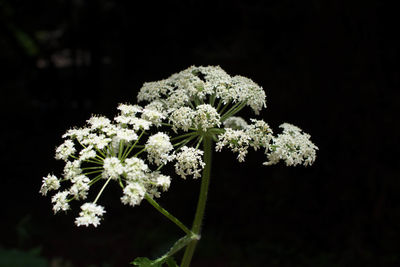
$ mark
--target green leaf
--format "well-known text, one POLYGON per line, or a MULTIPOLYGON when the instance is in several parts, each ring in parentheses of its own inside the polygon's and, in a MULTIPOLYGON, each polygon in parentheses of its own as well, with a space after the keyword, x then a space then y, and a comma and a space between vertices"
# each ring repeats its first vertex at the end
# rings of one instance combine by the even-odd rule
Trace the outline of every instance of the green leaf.
POLYGON ((195 240, 199 240, 199 236, 192 233, 191 235, 187 235, 183 237, 177 241, 175 243, 170 249, 167 253, 155 260, 151 260, 145 257, 140 257, 135 259, 131 264, 134 265, 141 267, 162 267, 163 263, 167 263, 169 267, 179 267, 171 256, 180 250, 192 241, 195 240))
POLYGON ((168 265, 168 267, 179 267, 175 261, 172 257, 169 257, 166 262, 168 265))
POLYGON ((135 265, 141 267, 162 267, 162 266, 164 262, 167 263, 168 267, 179 267, 173 257, 169 257, 165 259, 165 257, 162 261, 160 258, 153 261, 145 257, 140 257, 138 258, 137 258, 130 264, 135 265))
POLYGON ((140 257, 138 258, 137 258, 130 264, 135 265, 141 267, 161 267, 162 263, 154 261, 152 261, 149 259, 145 257, 140 257))

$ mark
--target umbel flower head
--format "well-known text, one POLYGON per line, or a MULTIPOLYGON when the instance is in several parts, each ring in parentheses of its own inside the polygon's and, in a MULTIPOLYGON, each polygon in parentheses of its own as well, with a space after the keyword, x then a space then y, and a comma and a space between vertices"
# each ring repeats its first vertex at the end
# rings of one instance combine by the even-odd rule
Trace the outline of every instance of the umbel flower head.
POLYGON ((138 102, 159 103, 159 111, 167 115, 171 115, 170 121, 173 125, 173 130, 180 129, 186 131, 190 128, 201 129, 204 131, 212 127, 218 126, 226 119, 239 111, 245 106, 250 106, 257 115, 262 108, 266 107, 265 93, 263 89, 250 79, 240 76, 234 76, 232 77, 219 67, 212 66, 202 67, 192 66, 185 70, 173 75, 166 79, 154 82, 148 82, 143 85, 138 95, 138 102))
MULTIPOLYGON (((56 148, 55 158, 65 162, 64 171, 60 178, 53 174, 45 176, 40 190, 41 195, 46 195, 50 192, 60 190, 53 195, 52 200, 54 213, 70 210, 70 201, 75 200, 87 201, 91 190, 95 184, 103 184, 94 201, 85 202, 81 207, 81 211, 75 222, 77 226, 99 225, 105 210, 103 206, 96 204, 100 196, 111 180, 120 186, 122 191, 121 202, 126 205, 136 206, 146 197, 159 197, 162 191, 167 191, 170 185, 171 179, 169 175, 161 174, 160 169, 167 163, 174 160, 176 155, 180 156, 179 150, 175 151, 169 137, 166 133, 158 132, 154 134, 150 133, 151 128, 158 128, 164 116, 159 112, 148 107, 144 108, 135 105, 121 104, 118 108, 121 113, 112 120, 101 116, 92 116, 85 127, 69 129, 63 136, 64 142, 56 148)), ((199 164, 189 174, 196 175, 200 172, 203 165, 199 164)), ((181 165, 177 161, 176 166, 181 165)))
MULTIPOLYGON (((264 149, 267 159, 265 165, 277 164, 281 159, 289 166, 294 166, 299 164, 310 165, 315 161, 317 147, 309 140, 310 136, 297 127, 286 123, 281 125, 285 132, 274 137, 272 130, 264 120, 250 119, 249 123, 244 119, 235 115, 248 105, 257 115, 266 105, 266 96, 264 90, 250 79, 242 76, 231 76, 219 67, 212 66, 202 67, 191 66, 187 69, 172 75, 169 78, 154 82, 148 82, 144 84, 138 95, 138 102, 147 102, 151 105, 157 105, 159 111, 168 118, 169 125, 176 134, 180 131, 198 133, 199 138, 204 131, 212 135, 217 142, 215 151, 220 151, 225 147, 238 154, 237 158, 240 162, 244 161, 249 148, 257 149, 264 149)), ((178 173, 183 177, 182 172, 178 173)))
POLYGON ((205 139, 216 141, 215 150, 229 149, 236 154, 239 162, 245 161, 249 148, 256 150, 263 150, 267 160, 263 165, 272 165, 282 160, 287 166, 310 165, 315 161, 317 148, 310 140, 310 136, 297 127, 287 123, 282 124, 283 132, 275 136, 267 123, 258 119, 246 119, 236 116, 243 108, 248 107, 257 115, 266 105, 266 96, 264 90, 250 79, 242 76, 231 76, 219 67, 212 66, 200 67, 192 66, 163 80, 144 83, 138 94, 137 99, 143 106, 127 104, 118 105, 119 114, 113 120, 102 116, 92 116, 85 127, 69 129, 63 136, 64 142, 56 148, 55 158, 66 163, 60 179, 52 173, 45 177, 39 192, 43 195, 56 191, 52 197, 53 209, 55 213, 69 210, 71 200, 85 201, 75 222, 78 226, 99 225, 105 211, 104 207, 97 203, 102 193, 110 182, 122 188, 120 199, 123 204, 133 206, 139 205, 144 198, 148 200, 160 196, 162 191, 167 191, 171 183, 171 177, 161 172, 164 165, 173 164, 176 175, 184 179, 188 177, 199 178, 205 166, 205 153, 199 148, 205 139), (99 193, 91 200, 93 188, 99 193))

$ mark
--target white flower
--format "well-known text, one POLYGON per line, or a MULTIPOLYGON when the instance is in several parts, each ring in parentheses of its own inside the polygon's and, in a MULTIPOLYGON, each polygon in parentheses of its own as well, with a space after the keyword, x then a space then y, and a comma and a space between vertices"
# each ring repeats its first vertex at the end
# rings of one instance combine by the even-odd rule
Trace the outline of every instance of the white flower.
POLYGON ((84 175, 77 175, 79 176, 75 176, 71 181, 73 183, 69 191, 70 194, 76 198, 74 199, 86 199, 87 197, 90 186, 89 185, 90 179, 84 175))
POLYGON ((130 157, 132 158, 127 158, 125 161, 125 171, 126 179, 130 181, 139 181, 145 178, 146 174, 149 170, 148 165, 141 159, 134 157, 130 157))
POLYGON ((155 100, 146 105, 144 109, 148 109, 155 110, 163 114, 164 116, 165 112, 165 105, 162 101, 158 100, 155 100))
MULTIPOLYGON (((218 81, 213 79, 218 71, 218 67, 198 67, 193 66, 186 70, 186 71, 190 72, 190 74, 195 77, 191 79, 192 94, 196 96, 200 99, 204 99, 206 96, 211 95, 215 92, 215 87, 219 86, 223 78, 220 74, 218 81), (212 68, 216 68, 213 72, 212 68), (216 81, 218 83, 213 83, 216 81)), ((223 70, 220 67, 219 70, 223 70)))
POLYGON ((78 175, 81 174, 82 171, 81 166, 81 161, 79 160, 76 160, 72 161, 68 161, 64 167, 64 173, 63 171, 64 177, 65 179, 69 180, 78 175))
POLYGON ((70 208, 69 204, 68 203, 67 197, 69 193, 68 191, 63 191, 55 194, 52 198, 52 203, 54 203, 53 208, 54 213, 56 213, 61 210, 66 211, 70 208))
POLYGON ((111 125, 111 121, 107 118, 102 116, 93 116, 88 120, 87 121, 90 125, 91 130, 93 130, 105 128, 109 127, 111 125))
POLYGON ((134 116, 126 115, 122 114, 124 115, 119 115, 114 118, 114 120, 118 123, 122 125, 126 125, 130 123, 132 119, 130 119, 134 116))
POLYGON ((205 164, 202 159, 202 156, 204 152, 198 149, 191 147, 183 146, 181 150, 176 156, 176 160, 175 169, 176 173, 185 180, 187 175, 193 175, 194 179, 201 177, 201 170, 204 168, 205 164))
POLYGON ((48 176, 43 178, 41 188, 39 192, 44 196, 47 195, 47 192, 52 190, 56 190, 60 188, 60 182, 58 178, 54 175, 52 175, 48 174, 48 176))
POLYGON ((152 82, 148 82, 144 83, 137 96, 137 98, 139 102, 143 101, 147 101, 150 102, 159 98, 166 95, 167 93, 168 92, 172 90, 172 86, 168 85, 169 81, 167 80, 160 80, 162 81, 152 82))
POLYGON ((266 103, 265 100, 266 96, 264 90, 258 85, 250 79, 242 76, 237 75, 232 78, 232 86, 235 90, 236 95, 232 98, 239 102, 244 102, 253 109, 257 115, 261 109, 266 107, 266 103))
POLYGON ((100 223, 101 217, 105 212, 104 208, 102 206, 94 204, 95 203, 84 203, 81 207, 81 212, 79 213, 79 217, 76 218, 75 223, 78 226, 88 226, 91 224, 95 226, 96 228, 100 223))
POLYGON ((316 151, 319 148, 313 144, 310 140, 310 135, 303 133, 301 129, 293 125, 285 123, 279 127, 283 128, 283 132, 276 137, 273 137, 271 145, 267 154, 268 161, 263 164, 268 165, 276 164, 280 160, 284 160, 287 166, 295 166, 299 164, 303 164, 304 166, 311 165, 315 161, 316 155, 316 151))
POLYGON ((216 151, 221 151, 223 147, 227 146, 229 148, 235 153, 237 152, 238 154, 238 158, 239 162, 243 162, 247 154, 249 145, 251 138, 245 131, 241 130, 234 130, 230 128, 226 128, 226 131, 218 136, 218 141, 216 145, 216 151))
POLYGON ((167 105, 167 107, 171 110, 179 108, 188 104, 190 100, 190 96, 189 96, 187 91, 183 89, 178 89, 174 91, 173 91, 166 101, 167 105))
POLYGON ((156 185, 163 188, 163 191, 167 191, 168 190, 170 186, 171 180, 170 176, 159 174, 156 177, 156 185))
POLYGON ((110 137, 116 135, 116 134, 120 127, 118 126, 120 125, 111 124, 107 127, 105 127, 101 129, 102 134, 103 134, 108 137, 110 137))
POLYGON ((126 205, 128 204, 132 206, 134 206, 140 204, 146 193, 146 190, 142 183, 134 182, 128 182, 123 191, 124 195, 121 198, 122 203, 126 205))
POLYGON ((207 67, 200 66, 198 69, 200 73, 196 75, 203 74, 206 81, 205 85, 205 89, 207 92, 212 91, 218 92, 223 90, 227 88, 231 82, 231 76, 224 71, 221 67, 217 66, 205 66, 207 67))
POLYGON ((92 145, 89 145, 89 146, 81 150, 79 154, 80 155, 79 158, 80 161, 89 160, 87 159, 95 158, 97 154, 92 145))
POLYGON ((197 128, 202 130, 206 132, 208 128, 216 127, 215 126, 219 127, 221 123, 220 120, 220 116, 218 112, 217 112, 215 108, 208 104, 203 104, 196 107, 196 109, 194 119, 194 123, 197 128))
POLYGON ((247 123, 242 117, 232 116, 228 118, 223 122, 224 127, 226 128, 230 128, 236 130, 242 130, 246 128, 247 128, 248 124, 247 123))
POLYGON ((116 180, 124 173, 125 169, 123 165, 120 160, 116 157, 108 157, 104 159, 103 169, 104 168, 102 175, 104 179, 110 178, 116 180))
POLYGON ((135 117, 136 116, 130 116, 120 115, 114 118, 114 120, 118 123, 122 125, 131 125, 133 128, 133 130, 137 131, 141 129, 144 130, 148 130, 152 124, 152 122, 144 119, 135 117))
POLYGON ((171 180, 170 176, 164 175, 159 172, 161 171, 156 171, 152 172, 148 172, 146 173, 146 177, 144 185, 146 188, 146 193, 149 197, 153 198, 156 197, 156 198, 160 197, 161 193, 160 194, 159 188, 160 188, 164 191, 168 190, 170 186, 171 180))
POLYGON ((137 140, 138 137, 135 131, 130 129, 123 128, 119 128, 116 134, 118 141, 122 141, 121 140, 126 142, 130 142, 134 140, 137 140))
POLYGON ((187 132, 191 126, 192 128, 194 118, 195 116, 195 111, 188 107, 182 107, 173 111, 171 115, 169 116, 169 120, 172 124, 172 129, 177 133, 177 129, 181 129, 186 132, 186 130, 187 132))
POLYGON ((168 79, 178 88, 176 89, 185 91, 187 95, 191 98, 196 97, 202 100, 207 94, 211 94, 212 90, 208 91, 206 90, 205 83, 197 74, 201 74, 193 67, 189 68, 173 75, 168 79))
POLYGON ((84 138, 89 135, 90 131, 90 129, 88 128, 82 128, 80 129, 71 129, 66 132, 62 137, 65 138, 69 137, 70 138, 74 139, 76 138, 79 142, 83 140, 83 138, 84 138))
POLYGON ((152 122, 144 119, 138 118, 131 118, 131 119, 130 123, 135 131, 140 130, 149 130, 151 125, 152 125, 152 122))
POLYGON ((143 112, 142 111, 142 107, 141 107, 137 105, 124 104, 120 104, 118 107, 118 110, 120 110, 122 115, 128 116, 135 115, 137 113, 143 112))
POLYGON ((76 149, 75 149, 73 141, 69 140, 65 140, 63 144, 56 148, 56 153, 55 158, 57 159, 61 159, 65 161, 67 161, 70 156, 75 153, 76 149))
POLYGON ((250 136, 251 140, 250 144, 254 149, 255 150, 259 149, 260 147, 264 147, 267 151, 269 144, 272 138, 272 131, 268 124, 261 120, 251 119, 252 124, 247 127, 246 129, 246 133, 250 136))
POLYGON ((232 77, 218 66, 197 67, 192 66, 180 72, 172 75, 169 78, 156 82, 145 83, 138 94, 138 101, 164 101, 166 110, 171 113, 175 110, 185 106, 192 106, 192 102, 198 105, 207 101, 207 97, 211 99, 210 103, 214 103, 215 97, 224 104, 233 103, 242 103, 250 107, 257 113, 266 106, 265 93, 263 89, 250 79, 242 76, 236 76, 232 77))
POLYGON ((159 132, 159 133, 153 135, 149 137, 147 143, 146 141, 145 150, 147 151, 148 155, 148 159, 152 164, 153 162, 157 165, 159 165, 164 164, 173 159, 173 156, 168 153, 172 150, 173 150, 173 147, 170 141, 169 136, 164 133, 159 132))
POLYGON ((106 137, 106 135, 102 134, 91 133, 81 141, 82 144, 87 146, 91 145, 99 149, 100 150, 104 149, 111 141, 111 138, 106 137))
POLYGON ((148 108, 143 109, 142 118, 151 122, 156 126, 161 126, 161 123, 164 118, 165 120, 165 116, 160 112, 159 111, 148 108))

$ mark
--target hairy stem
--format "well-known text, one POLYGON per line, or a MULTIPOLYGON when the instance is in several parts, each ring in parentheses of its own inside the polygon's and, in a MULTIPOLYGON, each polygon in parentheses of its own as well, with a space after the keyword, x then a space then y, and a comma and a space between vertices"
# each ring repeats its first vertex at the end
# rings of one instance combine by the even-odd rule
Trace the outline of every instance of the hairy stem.
MULTIPOLYGON (((203 159, 205 163, 205 167, 203 171, 202 177, 201 186, 196 212, 192 228, 192 232, 200 237, 202 223, 206 204, 207 197, 210 178, 211 168, 212 146, 212 135, 205 133, 203 140, 204 154, 203 159)), ((181 267, 189 267, 192 258, 197 244, 198 240, 192 240, 187 246, 182 260, 181 267)))

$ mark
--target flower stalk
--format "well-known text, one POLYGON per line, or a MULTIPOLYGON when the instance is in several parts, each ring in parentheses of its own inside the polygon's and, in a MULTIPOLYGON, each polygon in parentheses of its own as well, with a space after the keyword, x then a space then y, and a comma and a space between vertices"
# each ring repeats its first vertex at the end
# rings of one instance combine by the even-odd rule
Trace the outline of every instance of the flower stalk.
MULTIPOLYGON (((207 198, 210 179, 211 170, 212 148, 213 143, 212 139, 212 135, 205 134, 203 138, 203 142, 204 154, 203 158, 205 165, 203 171, 201 185, 197 207, 195 216, 192 228, 193 233, 199 236, 201 235, 201 228, 204 216, 207 198)), ((189 267, 197 244, 198 240, 192 240, 188 245, 186 249, 181 263, 181 267, 189 267)))

